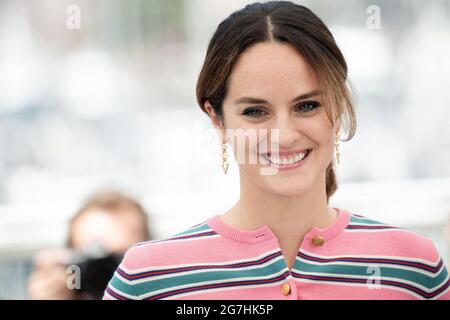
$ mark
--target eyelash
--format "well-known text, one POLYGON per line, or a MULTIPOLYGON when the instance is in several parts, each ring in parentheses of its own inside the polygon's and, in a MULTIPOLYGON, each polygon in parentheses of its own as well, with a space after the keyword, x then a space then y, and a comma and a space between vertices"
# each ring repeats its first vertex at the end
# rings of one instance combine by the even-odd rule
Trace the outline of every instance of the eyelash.
MULTIPOLYGON (((254 112, 263 112, 265 111, 261 109, 256 107, 248 107, 250 108, 246 108, 242 113, 242 115, 248 116, 251 117, 261 117, 264 116, 259 113, 260 114, 255 115, 254 112)), ((311 105, 312 107, 305 111, 300 111, 301 113, 305 113, 314 109, 320 106, 320 103, 316 101, 308 101, 302 103, 297 106, 296 105, 296 110, 298 107, 302 107, 306 105, 311 105)))

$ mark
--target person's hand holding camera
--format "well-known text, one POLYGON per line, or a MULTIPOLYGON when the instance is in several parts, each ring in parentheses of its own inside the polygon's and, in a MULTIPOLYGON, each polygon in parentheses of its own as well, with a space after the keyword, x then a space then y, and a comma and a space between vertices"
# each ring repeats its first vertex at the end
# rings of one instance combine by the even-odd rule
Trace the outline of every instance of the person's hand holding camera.
POLYGON ((70 261, 70 250, 61 248, 62 249, 46 249, 38 252, 34 258, 34 269, 28 281, 28 292, 31 299, 42 300, 72 300, 77 298, 76 290, 70 289, 67 286, 67 280, 70 275, 66 271, 68 262, 70 261))

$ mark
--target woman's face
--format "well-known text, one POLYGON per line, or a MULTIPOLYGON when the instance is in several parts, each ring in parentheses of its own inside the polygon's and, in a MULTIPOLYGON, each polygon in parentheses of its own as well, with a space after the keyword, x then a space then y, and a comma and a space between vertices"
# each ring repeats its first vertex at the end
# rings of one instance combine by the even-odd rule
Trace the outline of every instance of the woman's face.
MULTIPOLYGON (((223 102, 223 122, 214 121, 215 125, 225 134, 226 129, 227 140, 232 146, 239 167, 241 179, 256 184, 266 191, 285 196, 301 195, 321 183, 325 191, 325 171, 333 156, 335 134, 339 127, 333 127, 326 114, 321 97, 317 80, 313 70, 300 54, 290 44, 268 43, 258 43, 242 53, 230 76, 227 96, 223 102), (238 140, 232 137, 241 136, 238 140), (306 150, 306 157, 302 160, 306 150)), ((212 108, 207 106, 207 110, 213 115, 212 108)))

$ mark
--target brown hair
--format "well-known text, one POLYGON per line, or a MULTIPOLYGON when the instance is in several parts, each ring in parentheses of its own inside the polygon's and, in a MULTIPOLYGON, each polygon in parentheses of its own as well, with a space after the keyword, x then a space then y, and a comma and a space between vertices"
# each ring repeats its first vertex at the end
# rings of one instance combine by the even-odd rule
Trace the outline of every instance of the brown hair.
POLYGON ((67 242, 67 246, 70 248, 74 248, 73 238, 74 226, 77 219, 86 212, 93 209, 101 209, 106 211, 111 214, 122 213, 132 211, 136 213, 142 221, 142 231, 143 237, 142 241, 148 241, 151 237, 148 227, 148 220, 146 212, 140 204, 136 200, 117 191, 111 190, 107 191, 101 191, 91 196, 74 215, 69 222, 69 230, 67 242))
MULTIPOLYGON (((288 43, 295 47, 310 65, 315 73, 323 93, 324 105, 328 117, 333 125, 339 120, 348 136, 340 141, 348 141, 353 137, 356 129, 356 119, 347 76, 347 64, 331 33, 324 23, 309 8, 286 1, 271 1, 263 3, 255 2, 232 14, 220 23, 209 43, 204 63, 199 76, 196 88, 197 101, 202 110, 207 113, 204 105, 206 101, 210 103, 218 117, 223 120, 222 104, 227 94, 228 80, 233 68, 239 57, 245 50, 256 43, 265 42, 275 42, 288 43)), ((332 161, 326 169, 326 187, 327 203, 329 197, 338 189, 332 161)))

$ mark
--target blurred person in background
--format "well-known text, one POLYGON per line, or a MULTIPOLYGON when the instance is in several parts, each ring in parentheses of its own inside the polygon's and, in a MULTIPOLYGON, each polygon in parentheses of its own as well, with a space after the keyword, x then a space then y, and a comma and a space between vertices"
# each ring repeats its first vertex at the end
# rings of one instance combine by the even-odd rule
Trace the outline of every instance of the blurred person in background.
POLYGON ((132 244, 149 240, 150 236, 148 225, 147 214, 137 201, 116 191, 103 191, 92 196, 77 212, 70 221, 66 248, 52 249, 46 249, 38 252, 34 258, 34 269, 28 280, 28 294, 31 299, 60 300, 91 299, 98 299, 106 286, 107 282, 117 266, 124 253, 132 244), (80 271, 80 288, 73 289, 69 288, 68 280, 72 273, 68 266, 78 266, 80 271))

